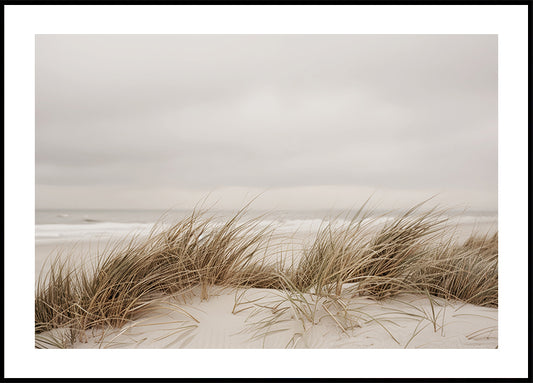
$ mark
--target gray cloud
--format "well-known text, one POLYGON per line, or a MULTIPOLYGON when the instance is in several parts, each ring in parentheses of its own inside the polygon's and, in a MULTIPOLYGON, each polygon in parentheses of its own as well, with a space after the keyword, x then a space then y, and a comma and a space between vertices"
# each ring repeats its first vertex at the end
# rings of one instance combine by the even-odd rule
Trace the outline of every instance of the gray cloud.
MULTIPOLYGON (((207 190, 217 187, 277 188, 331 185, 410 190, 463 190, 468 204, 468 191, 495 196, 486 200, 495 201, 497 190, 497 36, 491 35, 100 35, 40 35, 36 37, 36 193, 84 187, 89 206, 92 187, 127 187, 140 190, 164 188, 207 190)), ((46 195, 46 204, 61 205, 61 197, 46 195)))

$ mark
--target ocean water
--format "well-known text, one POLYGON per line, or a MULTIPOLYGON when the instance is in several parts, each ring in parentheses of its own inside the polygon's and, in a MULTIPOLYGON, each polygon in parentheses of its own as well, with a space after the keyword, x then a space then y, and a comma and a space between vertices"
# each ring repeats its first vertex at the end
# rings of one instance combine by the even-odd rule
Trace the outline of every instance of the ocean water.
MULTIPOLYGON (((191 210, 174 210, 170 211, 154 210, 37 210, 35 217, 35 267, 36 275, 48 269, 50 261, 57 256, 67 256, 74 265, 90 264, 109 246, 131 239, 133 235, 140 237, 149 234, 157 221, 159 230, 191 215, 191 210)), ((347 225, 352 215, 342 211, 256 211, 250 210, 241 219, 245 220, 260 217, 255 229, 259 230, 267 226, 275 231, 276 239, 269 243, 269 250, 272 254, 271 260, 275 261, 278 256, 290 262, 291 257, 298 256, 303 248, 311 244, 321 226, 326 225, 334 218, 335 225, 347 225)), ((460 240, 465 240, 473 231, 483 234, 497 230, 497 212, 483 211, 472 212, 449 212, 450 224, 461 228, 456 234, 460 240)), ((212 225, 221 225, 236 213, 235 211, 212 210, 207 213, 207 217, 214 216, 212 225)), ((375 211, 371 223, 378 225, 394 217, 394 213, 381 217, 385 211, 375 211)))
MULTIPOLYGON (((87 239, 105 236, 124 236, 130 234, 147 234, 156 222, 163 226, 172 224, 191 215, 191 210, 171 210, 167 211, 159 210, 36 210, 35 221, 35 236, 36 242, 49 241, 59 241, 63 239, 87 239)), ((268 211, 258 211, 250 210, 243 216, 243 220, 260 217, 259 229, 268 225, 275 228, 277 232, 286 233, 301 231, 310 232, 317 231, 320 227, 336 217, 336 222, 342 225, 347 223, 352 216, 344 211, 268 211)), ((463 225, 478 226, 482 227, 491 226, 497 227, 497 211, 469 211, 465 212, 451 211, 447 213, 451 223, 457 222, 463 225)), ((222 210, 209 211, 206 215, 214 217, 214 223, 222 223, 234 215, 236 211, 222 210)), ((387 218, 379 218, 378 223, 395 216, 387 213, 387 218)), ((373 214, 379 216, 386 212, 377 210, 373 214)))

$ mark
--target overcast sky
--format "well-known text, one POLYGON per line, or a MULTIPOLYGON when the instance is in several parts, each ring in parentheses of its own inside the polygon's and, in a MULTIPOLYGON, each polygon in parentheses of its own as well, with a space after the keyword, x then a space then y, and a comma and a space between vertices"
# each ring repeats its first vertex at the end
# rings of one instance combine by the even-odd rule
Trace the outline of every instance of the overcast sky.
POLYGON ((36 208, 188 208, 210 193, 222 208, 238 206, 258 193, 264 192, 255 205, 259 208, 349 208, 375 192, 381 207, 400 207, 437 193, 444 202, 479 209, 497 210, 497 35, 60 35, 37 35, 36 40, 36 208))

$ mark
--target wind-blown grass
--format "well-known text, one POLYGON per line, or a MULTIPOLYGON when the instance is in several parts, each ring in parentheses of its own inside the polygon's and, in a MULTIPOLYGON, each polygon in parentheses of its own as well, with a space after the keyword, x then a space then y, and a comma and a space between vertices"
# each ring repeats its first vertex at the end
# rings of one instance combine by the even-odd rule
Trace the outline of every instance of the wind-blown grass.
POLYGON ((213 285, 232 286, 270 287, 275 285, 277 278, 271 268, 251 260, 265 249, 268 227, 254 232, 258 219, 238 223, 243 211, 221 225, 215 225, 214 220, 195 213, 171 227, 158 233, 155 229, 148 238, 140 240, 133 239, 125 246, 116 246, 101 256, 91 271, 82 268, 72 269, 67 262, 53 261, 47 275, 40 278, 37 284, 35 309, 36 313, 36 333, 62 326, 72 326, 82 331, 90 328, 104 326, 120 326, 142 314, 153 300, 163 295, 187 291, 198 285, 202 287, 202 299, 207 299, 209 287, 213 285))
POLYGON ((498 236, 496 232, 492 237, 476 235, 472 235, 461 245, 450 243, 436 249, 418 264, 418 269, 411 278, 411 283, 421 289, 426 289, 430 294, 449 299, 455 299, 478 305, 493 307, 498 307, 498 236))
MULTIPOLYGON (((36 286, 35 311, 35 334, 56 328, 66 328, 80 340, 85 341, 85 331, 92 328, 121 327, 151 310, 151 304, 160 297, 188 292, 200 286, 201 299, 208 299, 210 286, 280 289, 292 306, 309 305, 308 300, 295 299, 309 293, 321 301, 338 302, 344 294, 366 296, 381 300, 405 292, 421 293, 485 306, 498 307, 498 233, 491 237, 473 235, 461 245, 450 235, 443 210, 433 209, 421 212, 421 203, 399 216, 384 215, 379 217, 364 211, 364 205, 345 225, 338 220, 323 224, 313 243, 300 254, 299 261, 289 267, 266 261, 274 229, 270 226, 259 226, 260 218, 243 220, 245 208, 223 223, 196 211, 188 217, 167 228, 156 226, 147 238, 132 238, 124 245, 118 245, 101 254, 93 268, 76 268, 58 258, 51 264, 48 273, 40 276, 36 286)), ((337 321, 325 306, 325 312, 337 321)), ((299 311, 307 313, 306 306, 299 311)))
POLYGON ((349 288, 355 294, 372 296, 378 298, 388 297, 407 287, 409 283, 409 276, 414 266, 426 256, 428 246, 441 231, 444 220, 440 211, 433 209, 418 215, 414 214, 421 205, 417 205, 399 217, 391 219, 382 224, 378 221, 387 217, 369 217, 358 212, 346 227, 335 227, 330 224, 318 233, 315 241, 309 250, 305 251, 293 277, 297 286, 304 289, 309 288, 320 294, 330 294, 341 295, 344 284, 352 284, 349 288))

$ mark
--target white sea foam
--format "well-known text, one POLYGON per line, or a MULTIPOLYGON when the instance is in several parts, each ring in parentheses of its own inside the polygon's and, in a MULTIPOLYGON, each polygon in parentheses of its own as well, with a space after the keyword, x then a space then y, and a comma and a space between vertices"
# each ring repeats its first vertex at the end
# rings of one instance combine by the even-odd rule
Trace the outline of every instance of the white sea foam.
POLYGON ((147 235, 153 227, 153 223, 124 223, 102 222, 101 223, 83 224, 46 224, 36 225, 35 230, 35 236, 37 241, 51 239, 57 240, 68 239, 87 239, 104 236, 109 237, 131 235, 135 234, 140 235, 147 235))
POLYGON ((488 223, 497 222, 498 219, 497 216, 467 216, 469 215, 465 216, 451 217, 450 220, 452 222, 456 222, 464 224, 488 223))
MULTIPOLYGON (((38 242, 45 242, 77 239, 86 240, 94 238, 111 237, 115 238, 133 235, 148 235, 155 223, 95 222, 97 223, 53 224, 39 224, 35 226, 35 237, 38 242)), ((267 227, 274 229, 278 233, 314 233, 330 224, 338 228, 350 225, 350 220, 340 218, 332 220, 314 218, 302 219, 265 219, 257 222, 252 232, 256 232, 267 227)), ((452 216, 449 221, 450 225, 460 224, 464 225, 491 224, 497 225, 497 216, 452 216)), ((374 217, 363 220, 363 224, 368 224, 372 226, 378 226, 394 219, 394 217, 374 217)), ((221 221, 211 223, 212 227, 221 227, 225 222, 221 221)), ((171 224, 158 224, 158 230, 162 230, 171 224)))

